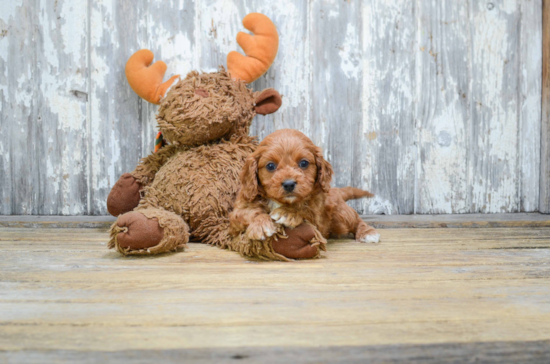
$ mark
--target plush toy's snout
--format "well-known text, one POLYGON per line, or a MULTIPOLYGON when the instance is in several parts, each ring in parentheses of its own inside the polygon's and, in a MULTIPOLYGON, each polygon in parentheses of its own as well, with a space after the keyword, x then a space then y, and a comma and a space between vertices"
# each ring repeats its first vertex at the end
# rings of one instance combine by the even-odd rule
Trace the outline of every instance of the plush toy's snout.
POLYGON ((209 93, 206 90, 202 89, 196 89, 195 92, 195 94, 205 98, 208 97, 209 97, 209 93))

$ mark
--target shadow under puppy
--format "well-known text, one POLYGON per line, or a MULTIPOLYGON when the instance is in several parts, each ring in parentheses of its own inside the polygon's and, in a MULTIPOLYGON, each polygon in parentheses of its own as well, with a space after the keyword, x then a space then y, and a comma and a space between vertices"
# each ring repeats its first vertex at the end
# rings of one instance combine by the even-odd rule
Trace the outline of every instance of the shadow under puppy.
POLYGON ((246 160, 241 176, 242 185, 236 201, 235 208, 230 217, 232 234, 246 233, 250 239, 263 240, 275 234, 277 230, 276 222, 290 228, 295 228, 305 221, 315 226, 325 239, 331 234, 340 235, 352 233, 357 241, 377 243, 380 237, 376 230, 365 223, 354 209, 347 205, 344 201, 364 197, 373 197, 371 193, 353 187, 335 188, 330 187, 333 171, 331 165, 323 157, 321 149, 313 144, 309 138, 297 130, 285 129, 274 132, 266 137, 246 160))

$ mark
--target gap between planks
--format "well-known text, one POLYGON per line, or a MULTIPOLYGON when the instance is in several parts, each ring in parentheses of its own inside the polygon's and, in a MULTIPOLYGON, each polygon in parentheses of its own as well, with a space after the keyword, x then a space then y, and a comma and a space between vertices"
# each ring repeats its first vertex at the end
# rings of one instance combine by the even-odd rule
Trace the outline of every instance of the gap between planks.
MULTIPOLYGON (((361 215, 362 219, 375 228, 496 228, 527 227, 550 227, 550 215, 538 213, 511 213, 509 214, 458 214, 436 215, 361 215)), ((108 229, 115 220, 113 216, 33 216, 15 215, 7 216, 0 216, 0 227, 29 228, 93 228, 108 229)))

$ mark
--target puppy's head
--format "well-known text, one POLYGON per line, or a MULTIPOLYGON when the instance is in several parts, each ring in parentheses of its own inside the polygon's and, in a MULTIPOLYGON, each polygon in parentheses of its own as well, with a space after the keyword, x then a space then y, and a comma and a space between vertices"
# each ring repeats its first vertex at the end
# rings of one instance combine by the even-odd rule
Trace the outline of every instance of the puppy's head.
POLYGON ((316 193, 329 191, 333 172, 331 166, 323 157, 321 149, 313 144, 311 140, 298 130, 284 129, 272 133, 260 143, 257 150, 248 157, 241 178, 242 185, 241 197, 248 201, 253 201, 256 197, 261 196, 275 201, 282 204, 292 204, 302 202, 316 193))

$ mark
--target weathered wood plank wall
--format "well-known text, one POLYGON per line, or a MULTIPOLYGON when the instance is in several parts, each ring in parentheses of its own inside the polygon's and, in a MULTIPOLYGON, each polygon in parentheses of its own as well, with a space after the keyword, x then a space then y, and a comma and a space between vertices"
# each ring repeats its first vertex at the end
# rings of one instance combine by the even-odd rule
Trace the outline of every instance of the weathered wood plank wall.
POLYGON ((546 213, 550 213, 550 0, 543 0, 543 51, 542 92, 542 114, 541 137, 541 149, 540 184, 539 211, 546 213))
POLYGON ((542 0, 499 0, 484 2, 469 0, 362 1, 240 0, 78 0, 0 0, 0 214, 106 214, 105 200, 113 183, 153 149, 156 107, 140 100, 126 83, 123 70, 127 58, 139 48, 149 48, 168 65, 168 73, 185 73, 192 69, 210 70, 225 64, 226 53, 239 48, 234 38, 242 28, 240 21, 248 12, 257 11, 272 17, 280 32, 280 52, 271 70, 252 86, 256 89, 275 86, 284 96, 284 105, 276 115, 255 118, 252 132, 261 138, 279 128, 299 128, 323 147, 336 172, 334 184, 362 186, 378 194, 374 200, 351 202, 361 212, 402 214, 536 211, 549 205, 541 193, 541 146, 542 0))

